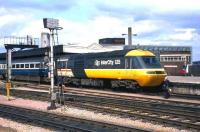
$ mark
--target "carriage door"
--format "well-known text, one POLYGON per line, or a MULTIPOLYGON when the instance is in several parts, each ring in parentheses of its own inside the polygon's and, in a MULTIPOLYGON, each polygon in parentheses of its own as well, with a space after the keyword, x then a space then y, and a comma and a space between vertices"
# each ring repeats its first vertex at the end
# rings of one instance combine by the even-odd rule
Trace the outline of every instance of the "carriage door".
POLYGON ((84 69, 84 58, 82 57, 83 58, 79 57, 80 58, 77 57, 74 61, 74 65, 73 72, 74 76, 78 78, 85 78, 86 76, 84 69))
POLYGON ((126 57, 125 60, 125 73, 124 73, 127 79, 130 78, 131 74, 130 72, 131 66, 131 58, 130 57, 126 57))
POLYGON ((134 65, 134 60, 133 59, 135 58, 131 57, 126 57, 125 60, 125 65, 126 73, 128 77, 126 78, 132 79, 133 79, 133 77, 135 76, 135 72, 134 68, 135 70, 134 65))
POLYGON ((130 69, 131 67, 131 58, 130 57, 126 57, 125 60, 125 69, 130 69))

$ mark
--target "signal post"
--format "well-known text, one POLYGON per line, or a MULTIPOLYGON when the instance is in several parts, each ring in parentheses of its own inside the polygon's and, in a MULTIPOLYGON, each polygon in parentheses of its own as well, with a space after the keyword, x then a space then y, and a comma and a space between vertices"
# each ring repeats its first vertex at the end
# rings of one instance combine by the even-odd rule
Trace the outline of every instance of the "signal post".
MULTIPOLYGON (((57 31, 57 30, 61 30, 63 28, 59 27, 59 23, 58 19, 48 18, 43 18, 43 20, 44 28, 48 28, 50 31, 50 54, 49 52, 50 57, 49 68, 50 72, 51 86, 49 91, 50 91, 51 100, 51 104, 50 105, 47 109, 49 110, 56 109, 56 104, 55 106, 56 98, 56 93, 54 87, 54 52, 54 48, 53 48, 56 43, 55 40, 55 35, 58 35, 57 31)), ((57 37, 57 44, 58 42, 58 36, 57 37)))

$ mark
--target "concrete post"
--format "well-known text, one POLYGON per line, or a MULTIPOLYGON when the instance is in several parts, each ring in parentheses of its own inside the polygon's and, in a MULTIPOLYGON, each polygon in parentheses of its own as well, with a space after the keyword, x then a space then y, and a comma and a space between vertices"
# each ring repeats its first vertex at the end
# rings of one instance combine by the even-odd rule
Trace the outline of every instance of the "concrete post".
POLYGON ((128 27, 128 46, 131 46, 132 44, 132 28, 130 27, 128 27))
POLYGON ((11 60, 11 55, 12 49, 9 49, 8 47, 6 57, 7 71, 7 76, 6 80, 7 78, 6 83, 6 91, 8 100, 10 100, 10 95, 11 81, 11 67, 12 69, 11 60))
POLYGON ((7 82, 10 82, 11 78, 11 67, 12 69, 11 62, 11 54, 12 50, 11 49, 7 49, 7 60, 6 58, 7 64, 6 62, 7 66, 7 82))
POLYGON ((53 49, 54 43, 55 42, 54 39, 54 30, 50 30, 51 34, 50 49, 50 62, 49 67, 50 71, 51 85, 50 91, 51 99, 51 103, 49 107, 47 109, 49 110, 56 109, 55 101, 56 99, 56 94, 54 90, 54 53, 53 49))

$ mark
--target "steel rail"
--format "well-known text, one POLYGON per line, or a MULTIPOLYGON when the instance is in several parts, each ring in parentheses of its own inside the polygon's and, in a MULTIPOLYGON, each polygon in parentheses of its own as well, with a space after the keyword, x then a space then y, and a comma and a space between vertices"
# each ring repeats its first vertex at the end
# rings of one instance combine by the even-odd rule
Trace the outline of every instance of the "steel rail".
MULTIPOLYGON (((141 101, 139 102, 132 102, 120 99, 115 99, 99 97, 96 96, 90 97, 82 95, 71 95, 71 94, 66 96, 67 99, 72 98, 74 99, 73 102, 66 101, 70 104, 76 105, 78 101, 80 104, 77 106, 81 107, 85 105, 87 106, 83 108, 89 108, 95 110, 106 111, 110 113, 113 113, 120 114, 120 112, 125 115, 132 117, 139 117, 139 118, 151 120, 159 122, 164 122, 168 124, 175 124, 181 126, 186 126, 190 128, 190 127, 194 129, 199 129, 200 125, 194 123, 200 121, 199 114, 194 111, 183 110, 173 109, 167 109, 171 106, 163 108, 162 103, 159 108, 149 104, 146 107, 141 101), (176 118, 180 120, 180 121, 173 120, 167 119, 162 119, 162 117, 165 117, 168 116, 168 118, 176 118), (120 111, 116 111, 115 108, 120 109, 120 111), (140 113, 135 113, 135 111, 140 111, 140 113), (143 115, 143 113, 147 113, 147 115, 143 115), (107 107, 113 107, 111 108, 107 109, 109 108, 107 107), (123 110, 125 111, 127 112, 123 112, 123 110), (100 107, 97 106, 102 106, 100 107), (155 115, 153 116, 150 115, 155 115), (190 122, 195 122, 193 123, 190 122)), ((32 97, 34 95, 34 91, 30 93, 32 97)), ((22 93, 24 96, 23 92, 22 93)))
POLYGON ((145 130, 137 128, 124 126, 112 124, 110 123, 104 123, 96 121, 89 120, 72 117, 67 116, 53 113, 36 110, 25 108, 17 107, 6 105, 4 105, 0 104, 0 115, 6 117, 14 118, 19 120, 19 119, 23 121, 32 122, 35 124, 41 124, 50 127, 54 129, 72 131, 85 131, 89 132, 104 131, 114 131, 118 132, 125 131, 130 132, 134 131, 139 132, 148 132, 148 130, 145 130))
MULTIPOLYGON (((40 89, 47 90, 49 89, 49 85, 45 84, 39 84, 39 86, 40 87, 36 87, 36 85, 38 86, 38 83, 35 83, 31 82, 27 83, 16 81, 15 80, 14 84, 19 85, 26 85, 28 87, 36 89, 40 89)), ((199 100, 200 98, 200 96, 196 95, 182 94, 172 93, 172 97, 176 97, 180 98, 191 99, 196 100, 194 99, 199 100)), ((72 90, 76 91, 75 90, 80 92, 81 91, 86 91, 92 93, 94 93, 90 90, 84 89, 79 89, 72 87, 68 87, 67 90, 72 90)), ((176 103, 179 101, 168 100, 164 99, 157 99, 158 100, 166 101, 170 101, 176 103)), ((119 95, 122 97, 129 97, 127 98, 132 97, 133 99, 133 96, 123 95, 119 95)), ((109 95, 119 94, 117 93, 106 93, 106 95, 110 96, 109 95)), ((136 98, 142 98, 151 99, 153 98, 145 97, 138 97, 136 98)), ((153 94, 141 93, 145 96, 146 95, 151 95, 153 94)), ((56 86, 55 87, 58 91, 58 87, 56 86)), ((103 91, 102 94, 105 94, 103 91)), ((101 92, 99 89, 99 93, 101 92)), ((157 100, 155 99, 153 99, 155 100, 157 100)), ((187 103, 186 101, 185 103, 187 103)))
MULTIPOLYGON (((87 109, 92 110, 114 114, 121 115, 121 116, 130 118, 135 117, 141 119, 143 119, 153 121, 165 123, 172 125, 176 125, 185 127, 186 128, 191 128, 196 130, 200 130, 200 125, 198 124, 187 122, 183 122, 185 121, 189 121, 186 119, 182 121, 178 121, 181 119, 179 117, 179 120, 175 120, 167 118, 161 118, 166 116, 160 116, 157 116, 161 113, 163 113, 163 111, 157 111, 158 113, 155 113, 156 111, 152 110, 147 111, 145 109, 141 109, 141 110, 146 112, 142 113, 142 112, 139 113, 135 112, 132 110, 125 109, 117 107, 113 108, 111 108, 95 105, 84 104, 80 102, 77 103, 67 102, 66 103, 79 108, 83 108, 87 109), (147 114, 147 112, 150 113, 152 114, 147 114)), ((165 115, 169 114, 167 113, 165 113, 165 115)), ((137 111, 139 110, 138 108, 137 111)))

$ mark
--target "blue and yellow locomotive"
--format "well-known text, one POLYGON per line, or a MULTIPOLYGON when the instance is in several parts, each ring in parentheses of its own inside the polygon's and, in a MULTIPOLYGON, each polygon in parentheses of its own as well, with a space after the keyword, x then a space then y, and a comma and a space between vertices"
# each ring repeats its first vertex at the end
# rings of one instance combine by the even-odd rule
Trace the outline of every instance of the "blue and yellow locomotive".
POLYGON ((120 87, 136 89, 136 88, 149 87, 158 87, 162 85, 166 77, 166 73, 157 60, 155 55, 152 52, 138 49, 133 50, 125 50, 108 52, 96 53, 92 53, 78 54, 67 56, 63 58, 58 61, 57 73, 58 77, 64 79, 64 83, 67 85, 73 84, 78 85, 94 86, 107 87, 120 87))

